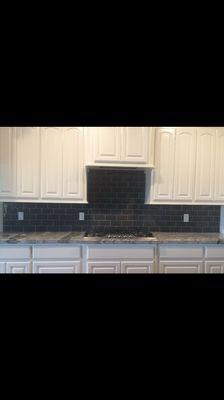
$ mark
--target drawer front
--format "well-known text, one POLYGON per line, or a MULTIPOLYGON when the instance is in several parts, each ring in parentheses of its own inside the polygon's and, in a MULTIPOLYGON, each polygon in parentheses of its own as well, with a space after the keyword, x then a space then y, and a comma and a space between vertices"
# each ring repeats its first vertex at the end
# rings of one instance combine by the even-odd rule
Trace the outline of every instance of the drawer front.
POLYGON ((159 272, 162 273, 174 273, 178 274, 182 273, 186 274, 187 273, 193 274, 198 273, 203 273, 203 262, 194 262, 172 261, 163 261, 165 262, 160 262, 159 267, 159 272))
POLYGON ((90 259, 145 259, 150 260, 154 258, 155 251, 154 246, 148 245, 126 245, 100 244, 98 245, 87 245, 87 258, 90 259))
POLYGON ((224 261, 224 246, 222 245, 212 245, 210 246, 206 246, 205 249, 205 258, 216 259, 223 259, 224 261))
POLYGON ((150 262, 138 261, 123 261, 125 262, 121 262, 121 271, 122 273, 135 274, 143 273, 145 274, 152 273, 154 268, 153 262, 149 263, 150 262))
POLYGON ((69 246, 63 245, 39 246, 35 245, 34 247, 33 245, 33 258, 36 259, 59 259, 63 260, 68 259, 77 259, 81 258, 81 246, 69 246))
POLYGON ((161 259, 202 259, 203 257, 203 246, 197 245, 199 246, 189 245, 160 245, 159 248, 159 255, 161 259))
POLYGON ((216 261, 206 261, 205 264, 205 272, 208 273, 224 273, 224 262, 216 261))
POLYGON ((87 262, 87 267, 88 273, 92 273, 99 274, 99 273, 108 274, 120 273, 120 263, 118 262, 98 261, 100 262, 87 262))
POLYGON ((42 262, 38 261, 39 262, 33 262, 33 273, 46 274, 52 273, 54 274, 63 273, 61 274, 68 273, 78 273, 82 272, 81 269, 81 263, 78 261, 63 261, 60 262, 56 261, 46 261, 42 262))
POLYGON ((16 274, 25 273, 31 273, 31 263, 29 262, 7 262, 6 265, 6 273, 16 274))
POLYGON ((31 257, 31 247, 29 246, 20 246, 22 245, 14 246, 8 245, 6 246, 0 246, 0 260, 11 260, 30 259, 31 257))

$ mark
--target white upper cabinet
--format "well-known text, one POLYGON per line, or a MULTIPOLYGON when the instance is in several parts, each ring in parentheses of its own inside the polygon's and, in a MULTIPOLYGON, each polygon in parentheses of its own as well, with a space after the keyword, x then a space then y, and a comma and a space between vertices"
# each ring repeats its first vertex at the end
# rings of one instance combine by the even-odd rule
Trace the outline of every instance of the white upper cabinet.
POLYGON ((214 200, 224 202, 224 128, 217 128, 216 137, 216 146, 215 167, 215 187, 214 196, 215 196, 214 200))
POLYGON ((121 166, 139 166, 152 167, 154 159, 154 132, 153 128, 145 127, 91 127, 85 129, 86 147, 86 165, 99 165, 111 166, 115 164, 121 166))
POLYGON ((195 158, 195 153, 196 133, 195 128, 158 128, 156 130, 155 165, 155 170, 153 175, 154 181, 152 195, 152 202, 164 201, 173 202, 185 202, 192 201, 193 197, 194 168, 195 158))
POLYGON ((197 128, 197 138, 196 161, 196 166, 195 189, 195 201, 204 202, 208 202, 213 200, 214 196, 215 165, 215 152, 216 128, 197 128))
POLYGON ((85 184, 84 165, 84 145, 83 130, 76 128, 69 128, 65 127, 67 128, 63 128, 63 199, 82 199, 84 195, 85 190, 84 188, 85 184))
POLYGON ((127 127, 123 128, 123 132, 122 139, 123 139, 122 146, 122 151, 121 158, 123 162, 133 163, 134 164, 138 163, 143 164, 147 164, 148 160, 149 146, 149 129, 144 127, 127 127))
POLYGON ((94 135, 94 145, 95 143, 94 150, 95 151, 94 158, 94 162, 119 162, 121 159, 120 138, 121 128, 114 127, 110 127, 104 128, 105 127, 100 127, 95 129, 93 133, 94 135))
POLYGON ((0 198, 12 198, 16 196, 16 147, 15 132, 15 128, 7 127, 2 127, 0 130, 0 198))
POLYGON ((175 200, 186 201, 192 201, 193 197, 195 165, 195 155, 196 133, 196 128, 177 128, 175 138, 175 155, 174 178, 174 190, 173 197, 175 200))
POLYGON ((39 183, 40 175, 40 162, 39 158, 40 152, 40 145, 39 128, 26 127, 24 128, 16 128, 17 160, 17 197, 24 199, 29 198, 38 199, 39 195, 40 181, 39 183))
POLYGON ((56 127, 51 127, 49 128, 41 128, 41 197, 44 199, 56 199, 75 201, 81 200, 85 201, 85 195, 86 191, 85 186, 84 151, 83 128, 67 127, 60 128, 56 127))
POLYGON ((62 199, 62 141, 63 135, 60 127, 46 127, 41 129, 41 197, 44 199, 62 199))
POLYGON ((175 132, 175 128, 157 128, 156 131, 156 138, 155 161, 154 182, 154 200, 172 200, 173 194, 174 172, 174 164, 175 132))

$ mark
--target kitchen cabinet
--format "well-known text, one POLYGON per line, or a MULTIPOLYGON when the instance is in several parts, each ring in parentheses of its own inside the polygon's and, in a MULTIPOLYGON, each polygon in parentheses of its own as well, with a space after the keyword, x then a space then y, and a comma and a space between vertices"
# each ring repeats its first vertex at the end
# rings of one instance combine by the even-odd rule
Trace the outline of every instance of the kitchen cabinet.
POLYGON ((86 203, 86 172, 84 164, 84 137, 83 128, 69 127, 18 127, 14 128, 0 128, 0 199, 3 201, 24 202, 59 202, 86 203))
POLYGON ((87 264, 86 272, 93 273, 150 273, 154 272, 155 258, 155 246, 150 244, 141 244, 137 245, 133 244, 94 244, 90 245, 86 245, 85 253, 86 255, 86 266, 87 264))
POLYGON ((196 133, 195 128, 157 128, 155 135, 155 169, 152 173, 151 199, 146 200, 146 202, 154 203, 163 202, 167 203, 178 202, 192 202, 193 199, 195 155, 196 133))
POLYGON ((55 127, 48 127, 44 128, 41 128, 41 198, 44 199, 58 199, 58 200, 62 198, 62 139, 61 128, 55 127))
POLYGON ((159 260, 158 273, 204 273, 204 264, 203 262, 204 254, 203 245, 174 244, 176 245, 168 244, 160 244, 158 251, 159 260))
POLYGON ((145 204, 224 204, 224 128, 212 128, 176 127, 174 128, 156 128, 155 133, 155 169, 146 173, 146 191, 145 204))
POLYGON ((5 273, 6 272, 5 263, 4 262, 0 262, 0 273, 5 273))
POLYGON ((60 273, 78 273, 82 272, 81 269, 81 265, 80 261, 63 261, 59 260, 61 261, 34 261, 33 264, 33 268, 32 272, 35 273, 47 273, 47 274, 51 273, 55 274, 60 273))
POLYGON ((40 194, 40 162, 39 158, 40 154, 40 143, 39 128, 29 127, 22 127, 20 128, 15 128, 16 140, 16 155, 17 153, 16 161, 17 183, 17 198, 28 199, 26 198, 34 199, 38 199, 40 194))
POLYGON ((175 132, 175 149, 174 172, 174 186, 173 199, 180 201, 192 201, 193 199, 194 180, 195 166, 195 154, 196 136, 196 132, 195 128, 190 128, 177 128, 175 132))
POLYGON ((178 261, 160 261, 159 266, 159 272, 162 273, 200 273, 204 272, 203 269, 203 262, 186 261, 182 261, 180 260, 178 261))
POLYGON ((142 261, 122 261, 121 264, 121 272, 124 273, 132 274, 133 273, 150 273, 154 272, 154 262, 142 261))
POLYGON ((205 272, 208 273, 224 273, 224 260, 222 261, 205 261, 205 272))
POLYGON ((84 158, 84 141, 83 130, 80 128, 71 128, 65 127, 62 129, 63 151, 63 168, 62 166, 63 174, 63 187, 62 194, 64 200, 74 199, 75 200, 81 200, 85 198, 85 190, 86 183, 85 179, 84 158))
POLYGON ((156 139, 155 162, 155 167, 153 184, 154 190, 154 200, 172 200, 173 196, 174 165, 175 135, 175 129, 166 128, 156 129, 156 139))
POLYGON ((87 272, 90 273, 120 273, 120 262, 116 262, 104 260, 105 261, 88 261, 87 264, 87 272))
POLYGON ((154 128, 146 127, 90 127, 85 129, 86 153, 86 166, 112 166, 114 165, 122 167, 128 166, 145 167, 153 167, 154 159, 154 128))
POLYGON ((197 128, 197 140, 196 161, 195 184, 195 202, 200 201, 204 202, 213 200, 214 194, 215 167, 215 151, 216 129, 214 128, 197 128))
POLYGON ((122 162, 125 162, 133 164, 147 164, 148 160, 149 148, 150 143, 149 142, 149 128, 141 127, 123 127, 122 137, 123 143, 122 141, 121 148, 122 152, 121 157, 122 162))
POLYGON ((121 128, 114 127, 108 128, 101 128, 95 128, 94 133, 93 131, 94 137, 94 160, 97 164, 97 162, 119 162, 121 159, 121 143, 120 139, 121 128))
POLYGON ((61 128, 55 127, 49 127, 45 128, 41 128, 41 199, 78 202, 86 202, 86 186, 84 162, 84 141, 82 128, 65 127, 61 128))
POLYGON ((31 273, 31 263, 29 262, 6 262, 6 273, 31 273))
POLYGON ((0 130, 0 198, 2 198, 2 202, 5 198, 13 199, 16 195, 16 143, 15 128, 7 127, 1 127, 0 130))

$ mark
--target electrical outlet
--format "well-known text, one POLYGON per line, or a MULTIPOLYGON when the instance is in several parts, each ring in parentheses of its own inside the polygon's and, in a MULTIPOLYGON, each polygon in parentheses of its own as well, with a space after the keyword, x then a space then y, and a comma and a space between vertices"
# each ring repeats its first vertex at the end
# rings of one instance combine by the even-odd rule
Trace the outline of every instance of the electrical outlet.
POLYGON ((79 220, 84 220, 84 212, 79 212, 79 220))
POLYGON ((18 220, 24 220, 24 212, 18 212, 18 220))
POLYGON ((189 214, 184 214, 183 217, 183 221, 187 223, 188 221, 189 223, 189 214))

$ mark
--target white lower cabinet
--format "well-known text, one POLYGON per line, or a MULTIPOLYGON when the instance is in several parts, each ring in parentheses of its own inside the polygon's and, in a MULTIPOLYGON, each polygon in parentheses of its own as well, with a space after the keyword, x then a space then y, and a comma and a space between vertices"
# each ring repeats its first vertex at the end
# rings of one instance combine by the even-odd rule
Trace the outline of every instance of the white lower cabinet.
POLYGON ((120 262, 104 261, 90 262, 88 260, 87 265, 87 272, 90 273, 120 273, 120 262))
POLYGON ((121 264, 121 272, 124 273, 132 274, 133 273, 150 273, 154 272, 154 262, 138 261, 122 261, 121 264))
POLYGON ((0 273, 36 273, 40 274, 75 273, 130 274, 168 273, 187 274, 204 273, 224 273, 224 244, 212 244, 208 245, 198 244, 117 244, 92 244, 88 245, 80 244, 62 244, 30 245, 4 245, 0 245, 0 273))
POLYGON ((6 262, 6 273, 25 273, 31 273, 31 263, 29 262, 6 262))
POLYGON ((6 268, 5 263, 1 262, 0 265, 0 273, 4 273, 6 272, 5 268, 6 270, 5 266, 6 268))
POLYGON ((224 273, 224 245, 220 244, 218 245, 207 245, 205 248, 205 272, 208 273, 224 273))
POLYGON ((134 244, 94 244, 86 246, 86 251, 85 251, 87 260, 86 265, 86 272, 91 273, 150 273, 154 272, 155 254, 155 246, 150 244, 149 245, 141 244, 138 245, 134 244))
POLYGON ((162 273, 191 273, 189 274, 196 273, 203 273, 203 262, 185 261, 161 261, 159 264, 159 272, 162 273))
POLYGON ((220 261, 206 261, 205 264, 205 272, 208 273, 224 273, 224 260, 220 261))
POLYGON ((33 264, 33 268, 32 272, 35 273, 43 273, 47 274, 52 273, 78 273, 82 272, 81 269, 81 262, 79 261, 34 261, 33 264))
POLYGON ((176 244, 174 245, 170 244, 164 245, 159 245, 159 273, 203 273, 204 271, 203 249, 203 245, 192 245, 176 244))

